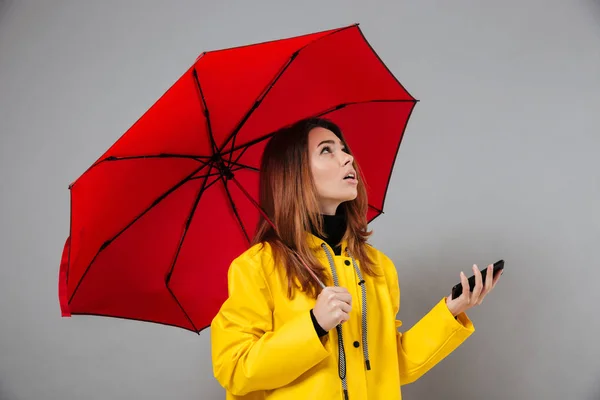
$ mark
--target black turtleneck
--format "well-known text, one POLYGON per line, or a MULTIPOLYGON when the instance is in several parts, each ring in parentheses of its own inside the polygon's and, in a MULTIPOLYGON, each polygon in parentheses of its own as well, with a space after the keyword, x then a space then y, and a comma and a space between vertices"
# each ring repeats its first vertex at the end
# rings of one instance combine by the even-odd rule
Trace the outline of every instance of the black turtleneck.
MULTIPOLYGON (((345 234, 346 226, 345 213, 337 211, 336 215, 328 215, 322 214, 323 220, 323 229, 326 236, 322 236, 317 233, 315 229, 312 229, 312 233, 326 242, 334 251, 335 255, 341 255, 341 240, 345 234)), ((319 325, 311 308, 310 313, 315 330, 320 338, 328 333, 328 332, 319 325)))
POLYGON ((334 251, 336 255, 341 255, 341 247, 340 243, 345 233, 346 227, 346 219, 343 211, 339 211, 334 215, 330 215, 322 214, 323 220, 323 225, 325 236, 318 235, 314 229, 312 231, 313 234, 326 242, 334 251))

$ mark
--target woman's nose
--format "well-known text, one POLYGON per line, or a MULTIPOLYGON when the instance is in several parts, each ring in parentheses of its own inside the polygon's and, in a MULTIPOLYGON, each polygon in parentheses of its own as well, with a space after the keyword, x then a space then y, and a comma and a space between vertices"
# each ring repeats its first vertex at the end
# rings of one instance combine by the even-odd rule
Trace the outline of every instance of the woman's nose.
POLYGON ((353 161, 353 156, 349 154, 344 152, 343 154, 344 154, 342 162, 342 166, 343 164, 345 166, 353 161))

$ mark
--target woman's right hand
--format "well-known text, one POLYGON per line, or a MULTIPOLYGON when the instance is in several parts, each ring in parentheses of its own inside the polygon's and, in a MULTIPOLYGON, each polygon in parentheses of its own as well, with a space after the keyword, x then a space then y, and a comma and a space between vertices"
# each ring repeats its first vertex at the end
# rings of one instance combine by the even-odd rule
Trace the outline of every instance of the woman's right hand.
POLYGON ((319 324, 324 330, 328 331, 341 323, 348 321, 352 306, 352 298, 347 289, 340 287, 325 287, 318 296, 313 312, 316 319, 319 324))

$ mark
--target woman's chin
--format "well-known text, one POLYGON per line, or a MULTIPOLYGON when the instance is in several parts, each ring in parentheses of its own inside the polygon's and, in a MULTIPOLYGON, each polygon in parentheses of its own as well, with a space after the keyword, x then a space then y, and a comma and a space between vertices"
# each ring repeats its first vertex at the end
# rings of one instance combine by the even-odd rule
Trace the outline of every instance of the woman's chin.
POLYGON ((354 193, 350 193, 346 196, 344 196, 341 200, 341 202, 346 202, 354 200, 357 198, 357 193, 355 190, 354 193))

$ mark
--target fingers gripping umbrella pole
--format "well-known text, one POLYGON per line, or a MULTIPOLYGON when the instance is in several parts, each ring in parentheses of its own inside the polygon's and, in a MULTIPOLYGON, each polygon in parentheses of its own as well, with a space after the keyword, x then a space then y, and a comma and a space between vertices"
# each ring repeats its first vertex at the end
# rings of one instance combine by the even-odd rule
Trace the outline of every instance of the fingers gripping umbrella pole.
MULTIPOLYGON (((276 227, 260 206, 235 178, 232 175, 231 179, 258 210, 261 214, 271 226, 279 237, 281 237, 276 227)), ((314 271, 310 268, 298 253, 294 250, 290 249, 296 256, 309 273, 318 283, 323 290, 326 287, 316 275, 314 271)))

